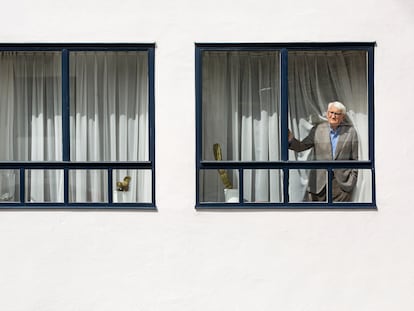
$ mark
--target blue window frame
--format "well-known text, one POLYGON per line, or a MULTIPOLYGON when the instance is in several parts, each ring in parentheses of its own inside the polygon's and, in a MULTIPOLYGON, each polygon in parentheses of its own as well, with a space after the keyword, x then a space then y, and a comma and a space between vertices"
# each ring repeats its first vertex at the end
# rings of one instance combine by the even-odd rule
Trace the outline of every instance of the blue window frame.
POLYGON ((154 53, 155 44, 0 44, 0 143, 2 147, 0 153, 0 208, 86 208, 155 209, 154 53))
POLYGON ((375 208, 374 121, 374 42, 338 43, 195 43, 196 84, 196 208, 375 208), (339 136, 334 154, 328 129, 336 129, 339 136))

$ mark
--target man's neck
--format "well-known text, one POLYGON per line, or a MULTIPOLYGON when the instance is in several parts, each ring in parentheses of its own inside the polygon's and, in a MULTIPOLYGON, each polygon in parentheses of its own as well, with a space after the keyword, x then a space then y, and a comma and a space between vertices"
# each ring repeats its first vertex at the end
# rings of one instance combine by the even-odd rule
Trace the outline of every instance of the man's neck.
POLYGON ((337 131, 341 125, 335 126, 329 125, 330 129, 333 131, 337 131))

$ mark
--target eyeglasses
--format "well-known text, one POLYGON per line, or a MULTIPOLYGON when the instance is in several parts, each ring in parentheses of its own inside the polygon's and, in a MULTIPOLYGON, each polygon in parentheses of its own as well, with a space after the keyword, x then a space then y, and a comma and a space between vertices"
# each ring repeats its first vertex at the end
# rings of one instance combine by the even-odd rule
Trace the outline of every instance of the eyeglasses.
POLYGON ((342 114, 343 113, 339 112, 328 111, 328 114, 332 116, 332 115, 337 116, 341 116, 342 114))

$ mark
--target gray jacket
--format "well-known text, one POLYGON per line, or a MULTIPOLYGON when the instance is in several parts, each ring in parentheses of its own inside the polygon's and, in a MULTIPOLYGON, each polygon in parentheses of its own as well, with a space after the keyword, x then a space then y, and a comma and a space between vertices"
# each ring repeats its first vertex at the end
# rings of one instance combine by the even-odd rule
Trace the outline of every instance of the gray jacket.
MULTIPOLYGON (((301 141, 293 138, 289 145, 289 149, 300 152, 314 147, 313 154, 313 160, 319 161, 340 160, 358 160, 358 136, 354 127, 348 123, 341 124, 339 128, 339 134, 335 154, 332 158, 332 149, 330 139, 330 130, 328 122, 323 122, 313 127, 308 136, 301 141)), ((343 191, 352 192, 357 181, 358 170, 349 168, 345 169, 338 169, 334 170, 334 177, 343 191)), ((308 190, 313 193, 319 193, 325 187, 327 180, 326 170, 320 169, 318 170, 311 170, 309 178, 308 190)))

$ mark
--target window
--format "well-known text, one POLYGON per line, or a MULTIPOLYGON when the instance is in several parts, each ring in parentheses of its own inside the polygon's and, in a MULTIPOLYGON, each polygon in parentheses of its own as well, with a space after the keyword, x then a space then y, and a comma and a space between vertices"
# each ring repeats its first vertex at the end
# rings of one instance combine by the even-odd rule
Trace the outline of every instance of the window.
POLYGON ((0 48, 0 153, 0 208, 20 207, 29 208, 141 208, 148 209, 155 208, 154 135, 154 44, 148 44, 16 44, 12 45, 2 44, 0 48))
POLYGON ((197 43, 196 48, 196 208, 375 208, 374 131, 374 92, 373 81, 374 43, 223 44, 197 43))

